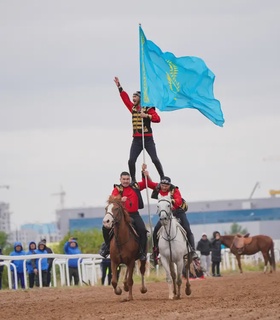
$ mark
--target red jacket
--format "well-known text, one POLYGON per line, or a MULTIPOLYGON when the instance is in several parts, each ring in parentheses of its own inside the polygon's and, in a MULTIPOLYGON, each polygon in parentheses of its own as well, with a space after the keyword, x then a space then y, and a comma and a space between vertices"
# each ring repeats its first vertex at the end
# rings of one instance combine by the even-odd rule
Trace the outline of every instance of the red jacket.
MULTIPOLYGON (((170 191, 166 192, 163 192, 160 188, 159 190, 159 194, 162 196, 167 196, 167 195, 171 196, 172 200, 173 207, 172 210, 175 210, 179 208, 182 204, 182 197, 180 192, 178 188, 179 187, 175 187, 174 192, 172 196, 170 195, 170 191)), ((159 184, 152 181, 153 180, 148 179, 148 187, 154 190, 158 185, 159 184)))
MULTIPOLYGON (((135 212, 139 210, 139 202, 137 194, 131 186, 127 186, 129 187, 123 187, 123 190, 121 196, 124 197, 124 196, 128 198, 124 204, 125 209, 130 213, 131 213, 135 212)), ((143 178, 142 181, 137 183, 139 187, 140 191, 146 188, 145 178, 143 178)), ((120 194, 120 191, 115 187, 112 192, 112 196, 116 196, 120 194)))
MULTIPOLYGON (((156 108, 142 108, 144 112, 151 116, 151 119, 145 119, 144 117, 144 125, 146 121, 148 121, 147 126, 148 124, 147 132, 144 133, 144 136, 152 136, 152 131, 150 127, 150 122, 159 123, 160 121, 160 117, 157 113, 155 109, 156 108)), ((132 115, 133 113, 133 109, 134 105, 132 101, 130 99, 128 95, 125 91, 121 91, 120 94, 120 95, 124 103, 130 112, 132 115)), ((133 137, 142 137, 142 133, 137 131, 138 130, 134 130, 133 135, 133 137)), ((141 106, 139 106, 137 111, 141 111, 141 106)))

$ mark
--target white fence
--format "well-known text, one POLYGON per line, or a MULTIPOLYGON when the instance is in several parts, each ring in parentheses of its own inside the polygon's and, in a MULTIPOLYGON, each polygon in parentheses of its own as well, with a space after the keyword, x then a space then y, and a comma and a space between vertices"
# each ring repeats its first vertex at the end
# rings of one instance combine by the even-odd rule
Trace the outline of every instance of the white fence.
MULTIPOLYGON (((16 271, 16 266, 11 262, 15 260, 23 260, 24 268, 24 280, 25 288, 28 288, 26 264, 27 260, 34 259, 38 259, 39 286, 43 287, 41 268, 41 262, 43 258, 53 258, 52 276, 52 284, 54 287, 61 286, 71 286, 71 279, 69 279, 69 273, 68 260, 71 259, 78 258, 78 267, 79 283, 81 286, 85 285, 89 285, 93 286, 97 284, 101 276, 100 264, 103 258, 98 254, 80 254, 76 255, 54 254, 36 254, 34 255, 12 256, 1 256, 0 266, 2 265, 7 266, 8 285, 11 290, 13 286, 13 282, 11 268, 16 271)), ((222 250, 222 257, 221 270, 237 270, 237 266, 236 259, 234 255, 229 252, 231 251, 227 248, 222 250)), ((249 255, 242 256, 242 264, 248 264, 255 265, 264 260, 260 251, 257 254, 249 256, 249 255)), ((280 249, 277 248, 274 250, 276 263, 280 261, 280 249)), ((14 272, 15 280, 15 289, 18 289, 16 272, 14 272)), ((149 277, 150 273, 150 267, 146 271, 146 276, 149 277)), ((148 254, 148 263, 150 259, 150 254, 148 254)), ((139 273, 139 271, 136 267, 136 272, 139 273)), ((150 266, 149 262, 147 266, 150 266)))
MULTIPOLYGON (((13 285, 12 273, 11 268, 16 271, 16 266, 11 262, 17 260, 23 260, 24 280, 25 288, 28 288, 26 264, 27 260, 36 259, 38 260, 39 287, 43 287, 42 279, 41 266, 41 262, 43 258, 53 258, 53 265, 52 269, 53 279, 53 286, 57 287, 58 283, 58 279, 60 279, 60 285, 63 286, 65 285, 70 286, 71 284, 71 279, 69 279, 69 271, 68 260, 78 258, 78 267, 79 283, 81 286, 86 284, 92 286, 96 284, 100 275, 100 264, 103 258, 98 254, 79 254, 75 255, 53 254, 36 254, 32 255, 12 256, 1 256, 1 260, 4 260, 0 264, 1 265, 7 266, 8 282, 9 288, 12 289, 13 285), (59 271, 57 274, 57 268, 59 271)), ((14 274, 15 280, 14 278, 15 289, 18 289, 17 273, 15 271, 14 274)))

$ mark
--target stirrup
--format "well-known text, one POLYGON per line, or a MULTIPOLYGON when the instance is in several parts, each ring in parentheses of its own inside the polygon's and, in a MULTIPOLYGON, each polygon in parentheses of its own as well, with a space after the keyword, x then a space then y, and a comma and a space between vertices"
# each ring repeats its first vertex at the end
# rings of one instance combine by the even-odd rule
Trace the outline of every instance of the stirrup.
POLYGON ((196 251, 191 251, 191 256, 193 260, 194 260, 198 259, 198 255, 197 255, 196 251))

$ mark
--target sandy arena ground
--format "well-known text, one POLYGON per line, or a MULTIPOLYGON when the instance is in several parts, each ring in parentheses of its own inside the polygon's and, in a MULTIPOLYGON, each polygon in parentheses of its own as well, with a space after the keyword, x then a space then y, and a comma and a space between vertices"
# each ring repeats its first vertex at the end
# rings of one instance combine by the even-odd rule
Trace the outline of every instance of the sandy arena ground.
POLYGON ((280 271, 273 274, 265 274, 258 272, 251 272, 243 274, 225 275, 220 278, 207 278, 203 280, 191 280, 192 290, 192 295, 187 297, 183 291, 181 300, 168 300, 168 290, 166 282, 147 282, 148 293, 142 295, 139 290, 141 285, 134 284, 134 301, 123 302, 128 293, 124 292, 120 297, 115 295, 111 286, 106 286, 59 288, 49 288, 14 291, 10 290, 0 291, 0 320, 26 320, 44 320, 51 319, 55 320, 98 319, 104 320, 129 319, 167 319, 207 319, 211 320, 230 319, 280 319, 280 271))

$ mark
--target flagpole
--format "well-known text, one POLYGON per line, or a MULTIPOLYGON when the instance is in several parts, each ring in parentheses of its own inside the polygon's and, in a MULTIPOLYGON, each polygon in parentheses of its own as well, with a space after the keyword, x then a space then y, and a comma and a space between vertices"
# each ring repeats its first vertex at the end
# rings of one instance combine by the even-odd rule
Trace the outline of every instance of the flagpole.
MULTIPOLYGON (((147 202, 148 210, 149 222, 150 228, 151 244, 152 248, 150 248, 152 253, 152 249, 154 245, 153 242, 153 235, 152 237, 153 232, 151 214, 150 209, 149 194, 147 177, 145 174, 145 181, 147 202)), ((139 23, 139 45, 140 65, 140 81, 141 101, 141 108, 143 99, 142 98, 143 94, 142 85, 142 74, 141 70, 143 61, 142 58, 144 57, 142 57, 141 31, 141 23, 139 23)), ((143 159, 143 163, 146 164, 145 149, 144 130, 144 126, 143 117, 142 120, 142 141, 143 159)))

